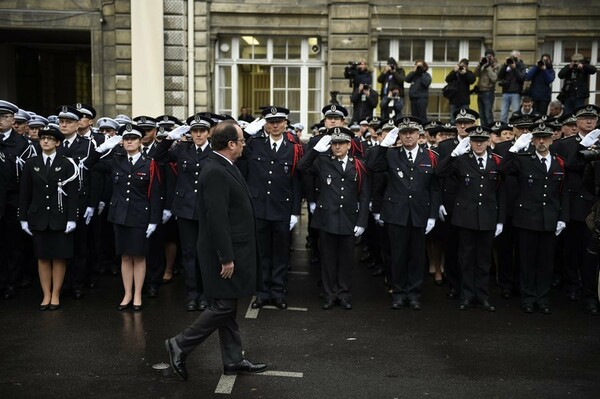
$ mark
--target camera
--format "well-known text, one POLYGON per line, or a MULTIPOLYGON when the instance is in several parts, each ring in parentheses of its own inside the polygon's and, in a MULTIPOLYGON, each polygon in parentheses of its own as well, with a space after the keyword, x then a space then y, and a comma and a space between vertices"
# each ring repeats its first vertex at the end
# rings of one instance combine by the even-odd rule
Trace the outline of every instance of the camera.
POLYGON ((369 90, 370 90, 370 86, 368 85, 363 85, 363 90, 366 90, 364 91, 369 90))
POLYGON ((509 65, 514 64, 514 60, 511 58, 507 58, 507 62, 506 60, 507 65, 509 65))
POLYGON ((480 61, 480 65, 483 66, 485 66, 488 62, 487 57, 483 57, 480 61))
POLYGON ((349 84, 350 87, 353 87, 353 84, 354 80, 358 73, 358 63, 353 61, 349 61, 347 66, 345 67, 344 72, 344 77, 350 81, 349 84))
POLYGON ((541 68, 542 67, 546 64, 545 63, 543 60, 539 60, 537 63, 537 66, 541 68))
POLYGON ((589 162, 594 161, 600 159, 600 148, 596 149, 592 149, 582 150, 578 152, 577 157, 585 162, 589 162))

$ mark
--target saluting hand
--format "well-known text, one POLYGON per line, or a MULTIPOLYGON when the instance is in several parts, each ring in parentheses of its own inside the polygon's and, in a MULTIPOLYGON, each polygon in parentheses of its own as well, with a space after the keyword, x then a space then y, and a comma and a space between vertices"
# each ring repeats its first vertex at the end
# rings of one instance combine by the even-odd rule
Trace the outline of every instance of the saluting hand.
POLYGON ((314 147, 314 150, 320 153, 322 153, 326 151, 330 148, 331 144, 331 136, 329 135, 324 135, 317 143, 314 147))
POLYGON ((585 147, 589 147, 595 144, 597 141, 600 135, 600 129, 595 129, 587 134, 581 141, 580 144, 585 147))
POLYGON ((222 269, 220 275, 223 279, 228 279, 232 277, 234 270, 234 263, 235 262, 232 261, 222 264, 222 269))
POLYGON ((389 147, 395 145, 395 144, 397 140, 399 129, 395 128, 391 130, 381 142, 380 145, 382 147, 389 147))
POLYGON ((468 137, 464 139, 455 147, 456 148, 452 151, 451 156, 453 157, 457 157, 461 155, 466 154, 470 148, 470 138, 468 137))
POLYGON ((531 141, 532 135, 532 133, 526 133, 521 135, 509 150, 510 152, 517 153, 522 150, 528 147, 531 141))

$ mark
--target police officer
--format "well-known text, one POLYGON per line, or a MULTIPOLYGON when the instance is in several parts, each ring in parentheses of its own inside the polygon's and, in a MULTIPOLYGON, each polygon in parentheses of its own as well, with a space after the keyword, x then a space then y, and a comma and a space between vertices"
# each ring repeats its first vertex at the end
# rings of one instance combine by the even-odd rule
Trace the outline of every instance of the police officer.
POLYGON ((261 113, 266 122, 264 128, 265 136, 248 137, 240 163, 245 164, 242 168, 251 194, 256 219, 257 237, 261 261, 263 285, 251 307, 258 308, 270 303, 280 309, 286 309, 285 293, 286 289, 290 242, 290 231, 298 221, 301 204, 301 188, 297 164, 302 154, 302 147, 285 131, 289 110, 282 107, 265 107, 261 113))
POLYGON ((105 136, 99 132, 95 132, 92 130, 94 123, 94 119, 96 116, 96 110, 92 106, 87 104, 78 103, 73 106, 80 112, 81 116, 78 125, 78 134, 92 141, 95 147, 103 143, 105 139, 105 136))
POLYGON ((434 227, 441 201, 438 182, 434 172, 438 159, 437 154, 430 150, 419 147, 417 143, 421 122, 417 117, 405 117, 398 121, 397 129, 392 130, 374 151, 374 155, 367 160, 367 167, 373 172, 386 172, 388 177, 381 213, 381 218, 387 227, 388 235, 391 247, 391 261, 392 309, 398 309, 407 305, 414 310, 421 310, 421 290, 424 276, 425 258, 425 237, 434 227), (396 144, 398 137, 400 146, 396 144))
POLYGON ((554 265, 554 247, 556 238, 566 226, 565 222, 569 216, 567 191, 563 189, 565 174, 564 161, 550 153, 553 129, 542 122, 530 127, 531 133, 523 134, 511 147, 501 165, 502 173, 515 175, 518 180, 519 191, 514 207, 513 225, 517 228, 520 251, 520 284, 522 309, 526 313, 532 313, 536 306, 541 313, 547 314, 551 313, 549 296, 552 285, 554 265), (533 152, 520 151, 529 147, 531 140, 535 148, 533 152))
POLYGON ((367 225, 370 190, 366 168, 361 161, 349 155, 353 134, 350 129, 343 127, 329 128, 312 150, 303 157, 298 166, 300 170, 312 173, 319 180, 320 193, 311 226, 319 230, 319 242, 321 254, 322 280, 325 298, 322 308, 326 310, 331 309, 337 302, 342 309, 352 310, 350 287, 355 239, 363 233, 367 225), (331 155, 327 153, 331 147, 331 155))
POLYGON ((436 173, 443 177, 455 175, 458 182, 457 189, 451 222, 457 229, 459 237, 459 262, 461 266, 460 281, 460 295, 459 310, 468 310, 474 303, 483 310, 494 312, 495 308, 489 301, 489 277, 491 266, 493 239, 501 233, 505 217, 505 199, 502 192, 502 185, 499 172, 500 157, 489 151, 491 129, 487 127, 473 126, 466 129, 470 136, 460 142, 448 157, 441 161, 436 173))

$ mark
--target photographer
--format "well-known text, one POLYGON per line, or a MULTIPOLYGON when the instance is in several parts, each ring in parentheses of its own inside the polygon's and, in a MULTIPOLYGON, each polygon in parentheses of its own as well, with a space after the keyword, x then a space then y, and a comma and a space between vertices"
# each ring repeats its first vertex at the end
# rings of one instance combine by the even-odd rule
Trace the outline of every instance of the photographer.
POLYGON ((450 123, 454 124, 454 119, 453 115, 455 111, 461 108, 468 108, 470 104, 470 85, 474 83, 476 79, 474 73, 468 69, 468 60, 463 58, 459 62, 454 68, 454 70, 449 73, 445 79, 446 83, 456 82, 456 91, 454 95, 449 98, 450 108, 449 110, 451 115, 450 123))
POLYGON ((411 115, 424 121, 428 120, 427 115, 429 92, 429 87, 432 81, 432 77, 428 72, 428 66, 426 62, 422 60, 416 60, 413 70, 406 76, 405 81, 410 84, 409 92, 409 96, 411 104, 411 115))
POLYGON ((378 104, 378 92, 376 91, 368 85, 363 85, 361 82, 351 96, 351 101, 354 105, 353 114, 351 123, 357 123, 370 117, 373 116, 373 111, 378 104))
POLYGON ((385 68, 381 72, 377 79, 378 82, 382 84, 381 99, 381 117, 383 120, 392 119, 396 119, 402 116, 402 111, 404 103, 404 91, 403 87, 405 76, 405 72, 403 68, 399 66, 393 57, 390 57, 385 68))
POLYGON ((575 108, 584 105, 590 94, 589 85, 589 77, 597 72, 596 67, 590 64, 589 61, 585 60, 582 54, 576 53, 571 58, 571 63, 562 68, 557 76, 561 79, 564 79, 563 87, 561 93, 564 97, 563 103, 565 107, 563 111, 567 114, 572 113, 575 108))
POLYGON ((346 67, 344 73, 344 77, 350 80, 350 85, 353 89, 351 97, 351 101, 354 109, 352 122, 362 120, 354 118, 359 118, 357 115, 364 106, 362 103, 365 87, 369 88, 372 84, 372 80, 371 71, 368 70, 368 65, 366 59, 362 59, 358 62, 349 62, 349 66, 346 67))
POLYGON ((552 65, 552 61, 549 54, 543 54, 537 65, 531 67, 526 75, 525 80, 531 82, 529 87, 530 95, 534 103, 533 111, 542 115, 546 114, 551 99, 552 91, 551 85, 555 78, 555 72, 552 65))
POLYGON ((495 57, 495 53, 493 49, 487 49, 483 58, 481 59, 474 72, 475 77, 479 79, 476 88, 478 96, 478 104, 481 120, 481 125, 488 127, 494 125, 494 117, 493 113, 495 94, 495 87, 499 70, 499 65, 495 57))
POLYGON ((500 68, 498 75, 499 84, 503 89, 501 113, 501 122, 506 123, 508 122, 509 109, 513 112, 517 111, 520 106, 520 96, 525 78, 525 66, 520 57, 520 52, 516 50, 513 50, 505 62, 500 68))

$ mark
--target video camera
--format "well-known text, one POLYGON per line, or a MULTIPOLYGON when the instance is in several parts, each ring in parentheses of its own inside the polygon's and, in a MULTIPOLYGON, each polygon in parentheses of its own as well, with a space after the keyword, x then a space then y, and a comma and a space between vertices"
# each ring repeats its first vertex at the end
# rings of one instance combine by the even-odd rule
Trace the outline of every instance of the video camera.
POLYGON ((353 87, 353 84, 356 77, 358 73, 358 63, 353 61, 349 61, 347 66, 345 67, 344 72, 344 77, 349 80, 349 87, 353 87))

